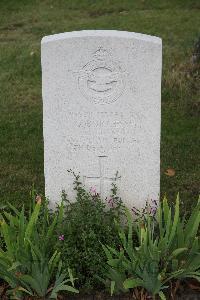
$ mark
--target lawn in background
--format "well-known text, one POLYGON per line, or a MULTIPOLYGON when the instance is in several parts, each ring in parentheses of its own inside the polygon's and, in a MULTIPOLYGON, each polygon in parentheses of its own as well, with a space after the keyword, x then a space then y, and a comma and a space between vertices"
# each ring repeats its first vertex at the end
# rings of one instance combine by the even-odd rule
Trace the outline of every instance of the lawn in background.
POLYGON ((41 77, 40 50, 40 41, 43 36, 68 31, 88 29, 112 29, 139 32, 158 36, 163 39, 163 67, 162 90, 162 126, 161 149, 161 195, 167 194, 172 201, 178 191, 186 207, 190 208, 198 197, 200 171, 198 154, 200 149, 199 134, 200 130, 199 123, 200 118, 199 109, 200 90, 199 69, 190 62, 195 41, 200 37, 200 1, 189 1, 179 0, 173 1, 153 0, 149 1, 129 0, 95 0, 45 0, 41 1, 1 0, 0 5, 0 204, 10 201, 18 206, 29 201, 29 192, 34 184, 40 194, 44 192, 43 156, 42 117, 41 77), (176 174, 168 172, 173 176, 166 175, 168 169, 174 169, 176 174))

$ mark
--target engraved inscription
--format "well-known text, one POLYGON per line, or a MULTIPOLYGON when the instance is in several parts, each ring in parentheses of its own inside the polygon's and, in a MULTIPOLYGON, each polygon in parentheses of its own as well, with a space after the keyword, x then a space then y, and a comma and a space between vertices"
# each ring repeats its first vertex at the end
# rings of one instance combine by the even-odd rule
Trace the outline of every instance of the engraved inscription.
POLYGON ((62 136, 66 138, 66 143, 68 146, 68 150, 72 153, 76 153, 80 151, 86 151, 94 153, 97 155, 102 154, 107 154, 111 151, 117 151, 120 149, 129 147, 131 148, 137 144, 137 133, 140 126, 139 119, 137 115, 132 111, 127 112, 115 111, 106 112, 104 111, 98 111, 94 112, 90 111, 76 111, 78 112, 69 111, 68 116, 68 122, 73 126, 74 130, 74 134, 70 137, 66 137, 64 132, 62 136))
POLYGON ((101 136, 95 137, 95 139, 91 138, 87 136, 79 136, 81 137, 76 137, 66 138, 66 141, 68 145, 68 152, 74 153, 82 151, 86 151, 91 152, 96 154, 101 153, 107 153, 109 149, 112 149, 112 151, 118 150, 123 148, 126 147, 133 147, 133 146, 137 141, 137 139, 133 137, 125 137, 117 136, 112 138, 101 136))
POLYGON ((79 88, 84 97, 96 104, 108 104, 116 101, 120 97, 123 92, 125 87, 124 74, 121 68, 117 63, 113 61, 108 51, 101 47, 93 54, 92 60, 82 67, 83 68, 79 71, 78 82, 79 88))

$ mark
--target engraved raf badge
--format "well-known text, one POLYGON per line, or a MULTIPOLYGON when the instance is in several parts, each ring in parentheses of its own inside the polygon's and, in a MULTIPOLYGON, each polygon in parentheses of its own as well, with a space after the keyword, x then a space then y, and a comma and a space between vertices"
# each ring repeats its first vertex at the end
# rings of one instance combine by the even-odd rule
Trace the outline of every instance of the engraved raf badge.
POLYGON ((124 90, 125 85, 124 82, 124 73, 118 63, 113 61, 108 51, 101 47, 93 54, 92 60, 82 67, 83 68, 79 71, 78 82, 79 88, 84 97, 96 104, 108 104, 116 101, 120 97, 124 90))

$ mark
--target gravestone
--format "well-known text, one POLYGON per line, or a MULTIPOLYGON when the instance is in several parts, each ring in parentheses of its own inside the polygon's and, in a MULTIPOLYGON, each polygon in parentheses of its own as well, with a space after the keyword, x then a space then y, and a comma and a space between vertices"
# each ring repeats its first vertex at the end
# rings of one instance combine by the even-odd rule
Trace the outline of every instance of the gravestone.
POLYGON ((157 200, 159 196, 160 176, 160 162, 161 78, 162 44, 160 38, 131 32, 92 30, 88 31, 70 32, 47 36, 42 39, 42 78, 43 112, 44 158, 45 180, 45 193, 52 204, 60 201, 62 189, 72 198, 73 182, 74 178, 66 171, 72 169, 76 174, 80 173, 82 182, 88 190, 93 186, 103 198, 109 197, 112 181, 116 179, 119 193, 126 205, 131 208, 133 206, 142 207, 146 201, 152 199, 157 200), (116 178, 117 171, 120 176, 116 178))

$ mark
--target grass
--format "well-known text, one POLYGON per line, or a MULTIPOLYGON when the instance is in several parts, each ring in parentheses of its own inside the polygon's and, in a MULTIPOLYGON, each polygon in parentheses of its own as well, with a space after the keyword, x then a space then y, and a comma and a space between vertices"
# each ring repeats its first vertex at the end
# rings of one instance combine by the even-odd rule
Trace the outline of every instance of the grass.
POLYGON ((43 36, 61 32, 86 29, 111 29, 133 31, 159 36, 163 39, 163 73, 162 96, 162 126, 161 149, 161 194, 166 193, 171 199, 175 198, 175 194, 179 191, 185 206, 189 208, 197 198, 199 185, 200 169, 198 165, 199 139, 199 101, 200 95, 198 84, 200 84, 199 75, 195 75, 191 62, 191 58, 194 44, 200 35, 200 5, 198 0, 194 1, 175 0, 170 1, 154 0, 126 0, 122 1, 118 0, 57 0, 30 1, 17 0, 0 0, 0 7, 0 161, 0 204, 9 201, 19 206, 23 203, 28 203, 29 193, 33 183, 40 193, 44 193, 43 156, 42 119, 41 79, 40 56, 40 41, 43 36), (165 171, 169 168, 174 168, 176 173, 173 177, 166 176, 165 171))

